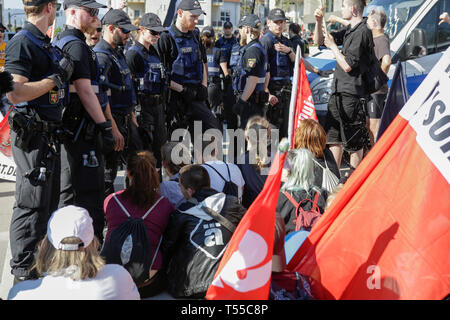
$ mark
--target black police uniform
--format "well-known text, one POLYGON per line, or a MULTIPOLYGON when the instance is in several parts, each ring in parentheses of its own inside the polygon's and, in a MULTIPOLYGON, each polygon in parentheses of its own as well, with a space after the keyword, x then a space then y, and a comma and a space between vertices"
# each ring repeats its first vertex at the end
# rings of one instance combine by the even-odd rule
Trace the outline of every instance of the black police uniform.
POLYGON ((157 161, 157 166, 161 167, 161 147, 167 140, 167 130, 165 124, 165 106, 162 93, 166 88, 165 83, 161 69, 161 62, 158 53, 151 44, 148 51, 140 42, 135 42, 135 45, 131 46, 126 53, 126 61, 130 69, 138 99, 140 110, 136 110, 137 119, 142 139, 143 147, 152 151, 157 161))
POLYGON ((117 175, 118 167, 130 155, 144 148, 136 125, 132 120, 132 113, 137 103, 135 90, 131 78, 131 74, 124 55, 120 47, 114 48, 102 38, 94 48, 102 71, 101 72, 108 80, 106 85, 111 89, 111 95, 109 101, 112 115, 120 132, 124 138, 125 142, 125 146, 123 151, 112 151, 105 155, 105 197, 114 192, 114 181, 117 175))
POLYGON ((220 129, 218 120, 206 105, 207 95, 207 89, 202 85, 203 75, 203 63, 207 62, 204 48, 199 38, 199 33, 198 29, 183 34, 174 24, 169 27, 168 31, 162 33, 157 45, 158 51, 168 75, 168 81, 172 80, 177 83, 183 86, 184 90, 180 93, 170 89, 167 105, 167 118, 169 134, 176 128, 189 128, 193 140, 194 121, 202 121, 202 132, 204 132, 209 129, 220 129))
POLYGON ((292 44, 290 40, 282 35, 278 37, 269 30, 261 39, 261 43, 267 52, 270 74, 270 78, 268 88, 270 93, 278 98, 279 102, 273 106, 269 106, 267 112, 266 116, 269 122, 277 126, 280 130, 280 137, 287 137, 289 121, 289 111, 290 99, 292 87, 291 78, 293 74, 293 69, 294 63, 292 63, 288 54, 280 51, 276 51, 274 47, 275 43, 281 43, 288 47, 292 48, 292 44))
MULTIPOLYGON (((236 114, 232 111, 232 107, 236 101, 236 98, 233 93, 232 80, 231 73, 229 77, 223 76, 223 98, 224 112, 223 116, 227 124, 227 129, 237 129, 237 118, 236 114)), ((239 45, 235 37, 226 38, 224 36, 216 40, 215 47, 220 48, 221 54, 221 62, 227 62, 228 69, 232 71, 232 66, 230 65, 230 61, 232 50, 234 46, 239 45)))
POLYGON ((267 55, 265 50, 262 46, 258 39, 254 39, 246 45, 243 51, 240 68, 241 72, 239 76, 238 75, 237 87, 239 94, 239 100, 233 107, 235 112, 240 116, 240 128, 245 129, 247 122, 251 117, 256 115, 263 116, 264 112, 264 106, 267 101, 268 96, 264 89, 267 70, 267 55), (247 79, 250 76, 254 76, 258 78, 257 84, 249 99, 245 103, 240 97, 244 90, 247 79))
POLYGON ((222 62, 226 62, 226 60, 222 53, 220 49, 214 47, 206 49, 207 60, 208 68, 208 99, 209 105, 211 109, 217 117, 219 121, 223 120, 222 115, 222 103, 224 98, 224 94, 222 84, 222 76, 220 64, 222 62))
MULTIPOLYGON (((18 278, 25 278, 32 277, 29 270, 33 262, 36 244, 42 239, 46 232, 47 223, 51 213, 58 208, 60 181, 60 144, 58 136, 60 132, 65 92, 56 88, 33 100, 15 105, 16 115, 12 111, 9 116, 11 131, 12 150, 14 161, 17 165, 15 199, 10 228, 10 241, 12 258, 10 262, 12 273, 18 278)), ((51 47, 49 38, 45 35, 33 24, 26 22, 22 30, 11 39, 6 48, 6 59, 5 68, 8 72, 26 77, 31 82, 39 81, 58 71, 58 60, 61 56, 56 54, 57 50, 51 47)))
POLYGON ((107 103, 106 92, 100 84, 98 64, 95 53, 86 43, 86 39, 83 33, 78 29, 69 26, 57 36, 53 43, 68 54, 74 62, 74 68, 69 89, 70 93, 70 102, 64 112, 63 121, 67 134, 62 151, 62 163, 60 207, 72 204, 87 209, 92 218, 95 234, 99 240, 103 241, 104 215, 103 211, 104 179, 104 162, 102 154, 103 143, 101 132, 85 109, 75 89, 73 82, 79 79, 90 79, 92 87, 98 98, 103 111, 105 110, 107 103))

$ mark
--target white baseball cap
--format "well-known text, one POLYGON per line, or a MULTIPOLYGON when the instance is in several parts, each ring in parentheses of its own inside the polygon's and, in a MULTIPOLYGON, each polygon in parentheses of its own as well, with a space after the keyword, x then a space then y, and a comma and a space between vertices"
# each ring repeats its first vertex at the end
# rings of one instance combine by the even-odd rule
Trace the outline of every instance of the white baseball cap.
POLYGON ((59 209, 54 212, 49 220, 47 228, 47 237, 51 244, 57 249, 72 251, 76 251, 80 247, 87 248, 92 241, 94 237, 93 221, 86 209, 71 205, 59 209), (81 245, 77 244, 64 244, 60 242, 67 237, 77 237, 81 239, 82 243, 81 245))

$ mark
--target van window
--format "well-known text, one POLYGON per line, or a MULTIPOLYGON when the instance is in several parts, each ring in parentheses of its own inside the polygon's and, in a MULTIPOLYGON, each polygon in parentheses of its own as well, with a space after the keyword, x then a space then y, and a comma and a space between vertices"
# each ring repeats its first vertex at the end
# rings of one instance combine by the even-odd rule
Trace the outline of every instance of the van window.
POLYGON ((439 16, 442 12, 446 11, 448 12, 450 0, 444 0, 440 2, 437 2, 418 24, 414 30, 413 29, 405 43, 399 51, 398 55, 395 55, 392 60, 394 64, 398 59, 403 60, 414 59, 422 56, 436 53, 447 49, 450 42, 450 27, 448 24, 444 23, 438 26, 439 16))
MULTIPOLYGON (((437 50, 438 52, 445 51, 448 47, 450 44, 450 25, 446 23, 442 23, 438 28, 438 37, 437 50)), ((439 11, 439 15, 443 13, 443 12, 447 12, 450 13, 450 0, 443 0, 445 1, 441 1, 441 6, 439 11)))

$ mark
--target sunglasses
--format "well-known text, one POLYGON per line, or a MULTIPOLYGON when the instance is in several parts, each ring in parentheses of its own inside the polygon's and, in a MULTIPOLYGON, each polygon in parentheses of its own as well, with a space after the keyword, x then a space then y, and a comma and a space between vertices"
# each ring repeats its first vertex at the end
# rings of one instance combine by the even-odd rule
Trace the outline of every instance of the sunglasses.
POLYGON ((120 27, 116 27, 120 29, 123 34, 127 34, 130 33, 130 30, 120 27))
POLYGON ((102 28, 96 28, 96 32, 102 32, 102 28))
POLYGON ((151 35, 156 36, 157 36, 161 34, 161 32, 153 31, 154 30, 149 30, 151 34, 151 35))
POLYGON ((90 16, 93 17, 97 16, 99 12, 99 9, 97 8, 93 8, 81 7, 79 7, 83 10, 89 13, 90 16))

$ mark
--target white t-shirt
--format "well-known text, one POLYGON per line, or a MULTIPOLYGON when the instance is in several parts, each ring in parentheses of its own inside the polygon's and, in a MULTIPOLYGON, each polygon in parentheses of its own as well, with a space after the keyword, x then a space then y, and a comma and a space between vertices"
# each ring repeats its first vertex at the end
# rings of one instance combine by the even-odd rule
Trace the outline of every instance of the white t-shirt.
POLYGON ((229 173, 228 175, 227 164, 229 169, 231 177, 231 181, 238 186, 238 195, 239 201, 241 201, 243 192, 243 188, 245 184, 242 174, 238 166, 234 164, 230 163, 225 163, 221 161, 208 161, 205 163, 215 168, 213 169, 203 163, 202 165, 208 172, 210 179, 210 187, 220 192, 222 192, 225 185, 225 181, 220 177, 214 169, 215 169, 228 181, 230 180, 229 173))
POLYGON ((8 295, 8 300, 139 300, 140 296, 137 288, 131 276, 125 268, 120 265, 114 264, 106 264, 99 272, 95 278, 75 281, 68 277, 62 276, 48 276, 35 280, 27 280, 19 283, 12 288, 8 295))

